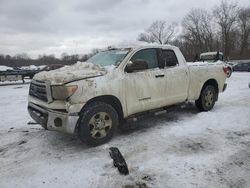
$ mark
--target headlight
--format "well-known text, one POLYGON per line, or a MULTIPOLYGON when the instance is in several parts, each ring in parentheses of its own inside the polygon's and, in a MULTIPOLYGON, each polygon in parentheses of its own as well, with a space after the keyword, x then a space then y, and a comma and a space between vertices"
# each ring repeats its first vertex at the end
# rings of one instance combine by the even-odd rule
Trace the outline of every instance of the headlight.
POLYGON ((70 86, 52 86, 52 95, 53 99, 62 100, 64 100, 68 98, 74 94, 78 88, 78 86, 76 85, 72 85, 70 86))

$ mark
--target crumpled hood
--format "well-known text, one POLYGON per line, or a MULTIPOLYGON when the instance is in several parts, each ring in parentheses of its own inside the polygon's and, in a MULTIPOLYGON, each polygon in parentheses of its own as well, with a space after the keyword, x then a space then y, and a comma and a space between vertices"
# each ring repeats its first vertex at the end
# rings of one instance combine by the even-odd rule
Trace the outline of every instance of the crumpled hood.
POLYGON ((35 75, 33 79, 35 80, 42 81, 49 81, 53 85, 62 84, 73 81, 90 77, 102 76, 106 74, 107 74, 107 70, 99 65, 94 64, 86 62, 76 62, 78 63, 72 65, 63 67, 58 69, 46 72, 46 71, 41 72, 35 75))

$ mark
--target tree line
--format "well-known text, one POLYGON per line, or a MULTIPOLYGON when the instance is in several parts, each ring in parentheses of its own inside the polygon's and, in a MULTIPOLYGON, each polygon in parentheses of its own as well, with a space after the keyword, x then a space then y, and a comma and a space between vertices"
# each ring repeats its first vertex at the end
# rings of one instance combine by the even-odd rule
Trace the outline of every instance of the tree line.
MULTIPOLYGON (((150 25, 145 31, 139 34, 137 40, 150 43, 167 44, 171 44, 179 47, 187 60, 192 62, 201 52, 218 51, 223 52, 226 59, 230 60, 235 59, 250 59, 250 7, 241 7, 236 3, 229 2, 225 0, 222 0, 219 5, 214 6, 210 11, 202 9, 191 9, 184 17, 181 23, 170 23, 165 20, 157 20, 150 25)), ((60 58, 56 58, 54 54, 48 55, 39 55, 37 59, 32 59, 26 54, 18 54, 14 56, 0 54, 0 65, 4 65, 16 67, 31 65, 66 64, 64 65, 72 64, 78 61, 85 61, 90 57, 98 52, 100 49, 93 49, 90 53, 81 55, 77 54, 69 55, 66 53, 62 53, 60 58)))
POLYGON ((39 66, 40 65, 60 64, 67 65, 73 64, 77 62, 78 61, 85 61, 95 54, 100 50, 96 49, 93 49, 91 52, 91 53, 81 55, 77 54, 69 55, 66 53, 62 53, 60 58, 58 58, 53 54, 48 55, 44 54, 42 55, 38 55, 38 58, 34 59, 30 58, 26 53, 14 55, 14 56, 0 54, 0 65, 4 65, 12 67, 17 67, 33 65, 39 66))
POLYGON ((228 60, 237 59, 250 59, 250 7, 241 7, 236 3, 231 3, 225 0, 222 0, 220 4, 213 7, 211 11, 209 11, 202 9, 191 9, 188 13, 182 20, 181 25, 181 30, 180 34, 177 34, 177 23, 169 23, 164 20, 158 20, 152 23, 144 32, 139 34, 138 39, 139 41, 154 42, 161 44, 172 44, 179 47, 188 61, 194 60, 196 56, 203 52, 216 51, 221 51, 228 60))

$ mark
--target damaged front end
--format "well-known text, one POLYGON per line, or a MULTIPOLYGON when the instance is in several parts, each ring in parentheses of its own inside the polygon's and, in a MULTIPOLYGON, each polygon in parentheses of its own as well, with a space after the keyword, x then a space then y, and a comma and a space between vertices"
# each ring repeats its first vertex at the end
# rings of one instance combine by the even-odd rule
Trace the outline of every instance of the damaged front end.
POLYGON ((107 70, 99 65, 95 65, 91 63, 83 62, 78 62, 75 64, 70 66, 66 66, 62 68, 55 70, 47 72, 42 72, 35 75, 30 85, 29 95, 28 110, 30 115, 36 122, 40 124, 46 129, 59 131, 68 133, 73 134, 79 118, 78 112, 79 113, 86 101, 86 96, 93 95, 94 89, 93 90, 94 85, 89 83, 89 79, 101 76, 107 74, 107 70))
POLYGON ((79 118, 78 114, 71 114, 54 110, 50 110, 39 106, 33 103, 28 103, 28 111, 33 120, 42 125, 45 129, 58 131, 67 133, 72 134, 74 134, 75 128, 77 124, 77 122, 79 118))
POLYGON ((49 82, 45 82, 32 80, 30 85, 29 96, 28 111, 30 115, 36 122, 40 124, 46 129, 50 130, 54 130, 68 133, 73 134, 75 129, 75 127, 79 118, 78 113, 71 113, 65 110, 65 100, 71 96, 76 92, 78 87, 75 85, 65 86, 67 85, 55 86, 51 86, 49 82))

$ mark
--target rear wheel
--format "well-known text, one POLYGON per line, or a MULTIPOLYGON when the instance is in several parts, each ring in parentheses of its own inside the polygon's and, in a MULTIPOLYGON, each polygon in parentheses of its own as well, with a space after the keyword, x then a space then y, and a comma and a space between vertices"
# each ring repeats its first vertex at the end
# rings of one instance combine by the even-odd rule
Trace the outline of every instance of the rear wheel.
POLYGON ((195 103, 197 107, 200 111, 207 111, 211 110, 214 106, 218 93, 213 85, 207 85, 202 89, 199 99, 195 101, 195 103))
POLYGON ((107 142, 112 138, 115 131, 118 125, 118 115, 114 108, 110 105, 105 103, 99 102, 96 102, 89 104, 82 113, 79 125, 78 134, 80 139, 85 142, 89 145, 93 146, 97 146, 103 144, 107 142))

